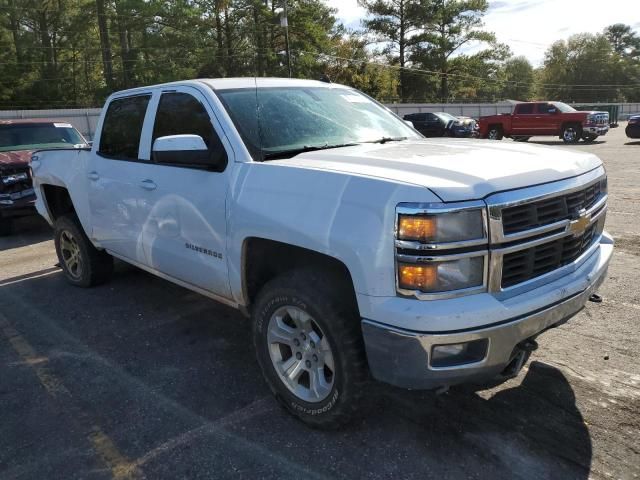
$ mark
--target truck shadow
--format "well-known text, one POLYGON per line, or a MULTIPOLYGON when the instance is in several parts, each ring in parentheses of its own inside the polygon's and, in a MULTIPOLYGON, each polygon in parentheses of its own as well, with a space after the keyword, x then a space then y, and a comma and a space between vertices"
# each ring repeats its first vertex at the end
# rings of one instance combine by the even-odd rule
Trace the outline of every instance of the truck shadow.
POLYGON ((606 143, 606 140, 597 140, 590 142, 586 143, 581 141, 582 142, 571 144, 567 144, 560 140, 529 140, 528 143, 535 144, 551 146, 565 146, 574 148, 577 147, 587 147, 606 143))
POLYGON ((634 141, 626 142, 625 145, 640 145, 640 140, 636 140, 638 141, 634 141))
POLYGON ((46 221, 38 215, 20 218, 14 220, 12 224, 12 230, 10 234, 5 236, 0 236, 0 252, 4 250, 23 247, 52 239, 53 233, 46 221))
MULTIPOLYGON (((53 267, 0 282, 0 311, 35 349, 42 360, 107 434, 117 438, 118 449, 141 466, 148 478, 176 478, 176 472, 190 472, 190 476, 205 476, 214 470, 219 477, 238 475, 239 464, 245 477, 300 478, 342 477, 411 478, 588 478, 592 453, 590 434, 575 401, 572 386, 560 370, 540 362, 531 363, 525 375, 486 392, 462 386, 440 396, 427 392, 411 392, 373 383, 365 389, 362 407, 354 423, 336 432, 314 431, 297 421, 279 407, 264 384, 253 353, 249 322, 235 311, 131 267, 119 264, 112 282, 96 289, 71 288, 53 267)), ((40 431, 35 417, 32 429, 1 427, 0 432, 19 444, 34 443, 52 432, 40 431)), ((5 399, 15 405, 28 404, 25 399, 39 394, 37 381, 32 388, 7 391, 5 399)), ((11 364, 0 364, 0 378, 26 374, 27 370, 11 370, 11 364)), ((64 424, 56 434, 62 451, 67 448, 64 424)), ((8 346, 0 331, 0 352, 8 346)), ((10 415, 17 418, 28 413, 15 410, 10 415)), ((89 472, 77 471, 78 476, 88 476, 89 472)), ((45 460, 35 469, 48 467, 45 460)))
MULTIPOLYGON (((588 479, 592 457, 592 445, 589 431, 577 406, 574 392, 567 379, 559 369, 538 361, 533 361, 519 377, 499 387, 478 392, 471 386, 453 388, 445 394, 437 396, 430 392, 387 391, 385 411, 403 419, 419 431, 418 436, 429 448, 428 455, 438 457, 445 463, 455 463, 464 454, 482 458, 483 469, 496 470, 490 475, 481 475, 485 478, 535 478, 559 478, 588 479)), ((383 386, 377 386, 377 390, 389 390, 383 386)))

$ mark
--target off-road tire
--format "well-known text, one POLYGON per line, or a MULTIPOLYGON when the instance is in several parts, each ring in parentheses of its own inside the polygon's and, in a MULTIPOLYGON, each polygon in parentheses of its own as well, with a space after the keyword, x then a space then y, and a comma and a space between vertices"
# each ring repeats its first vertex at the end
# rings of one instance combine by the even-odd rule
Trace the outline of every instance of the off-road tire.
POLYGON ((582 127, 577 124, 568 124, 563 127, 561 137, 564 143, 569 144, 574 144, 578 143, 582 136, 582 127), (569 131, 573 131, 572 136, 568 135, 569 131))
POLYGON ((320 268, 303 268, 285 273, 268 282, 261 290, 252 309, 253 340, 258 362, 269 387, 279 402, 294 416, 313 428, 335 429, 352 420, 359 404, 368 375, 359 315, 351 287, 338 276, 323 272, 320 268), (269 342, 267 338, 269 321, 276 311, 285 306, 293 306, 310 315, 326 336, 332 351, 335 368, 332 387, 327 397, 318 402, 306 402, 293 393, 280 378, 270 357, 269 342))
POLYGON ((490 126, 487 132, 486 138, 488 139, 495 140, 502 140, 504 136, 503 130, 501 126, 499 125, 493 125, 491 126, 490 126))
POLYGON ((104 283, 110 279, 113 271, 113 258, 105 252, 95 248, 86 235, 75 213, 59 217, 54 224, 54 241, 59 263, 63 271, 68 282, 75 286, 82 287, 90 287, 104 283), (62 241, 61 238, 65 234, 65 238, 73 238, 77 246, 79 255, 82 265, 81 271, 75 275, 71 272, 61 246, 62 241))
POLYGON ((5 236, 7 236, 11 234, 13 230, 13 220, 10 218, 1 218, 0 216, 0 237, 5 236))

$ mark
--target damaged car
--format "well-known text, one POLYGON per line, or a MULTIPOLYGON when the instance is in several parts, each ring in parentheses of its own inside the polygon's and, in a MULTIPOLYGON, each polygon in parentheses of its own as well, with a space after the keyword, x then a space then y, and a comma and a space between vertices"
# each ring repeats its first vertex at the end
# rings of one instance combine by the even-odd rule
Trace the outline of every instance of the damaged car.
POLYGON ((46 148, 55 148, 84 147, 89 144, 82 135, 69 123, 50 120, 34 119, 23 119, 19 120, 0 120, 0 235, 6 235, 11 234, 13 219, 36 214, 35 205, 35 197, 29 164, 32 152, 37 149, 46 148))

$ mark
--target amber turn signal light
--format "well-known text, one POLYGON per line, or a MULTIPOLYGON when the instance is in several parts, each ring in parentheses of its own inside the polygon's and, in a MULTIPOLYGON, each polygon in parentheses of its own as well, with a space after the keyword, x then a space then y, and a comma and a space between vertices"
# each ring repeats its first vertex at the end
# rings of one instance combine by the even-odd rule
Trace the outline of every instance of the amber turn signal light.
POLYGON ((398 229, 398 238, 405 240, 414 240, 427 241, 436 237, 436 218, 432 216, 416 216, 400 215, 398 229))
POLYGON ((399 283, 400 288, 411 290, 428 290, 432 288, 436 285, 437 277, 437 265, 433 264, 427 265, 399 265, 399 283))

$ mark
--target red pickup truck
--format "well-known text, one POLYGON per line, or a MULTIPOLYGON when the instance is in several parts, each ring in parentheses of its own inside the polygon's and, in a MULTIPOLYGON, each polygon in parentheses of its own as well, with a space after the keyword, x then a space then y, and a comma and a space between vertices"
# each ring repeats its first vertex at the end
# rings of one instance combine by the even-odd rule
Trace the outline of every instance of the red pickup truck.
POLYGON ((481 138, 500 140, 504 137, 508 137, 518 141, 525 141, 534 136, 557 136, 566 143, 578 143, 581 138, 588 143, 594 140, 599 136, 604 135, 609 131, 609 116, 607 112, 585 111, 577 111, 572 107, 561 102, 529 102, 516 104, 512 114, 504 114, 481 117, 479 121, 479 130, 481 138))
POLYGON ((0 236, 7 235, 11 232, 12 222, 14 218, 35 214, 35 193, 33 188, 29 164, 32 151, 43 148, 54 148, 85 147, 88 143, 70 123, 51 120, 37 119, 25 120, 0 120, 0 236))

